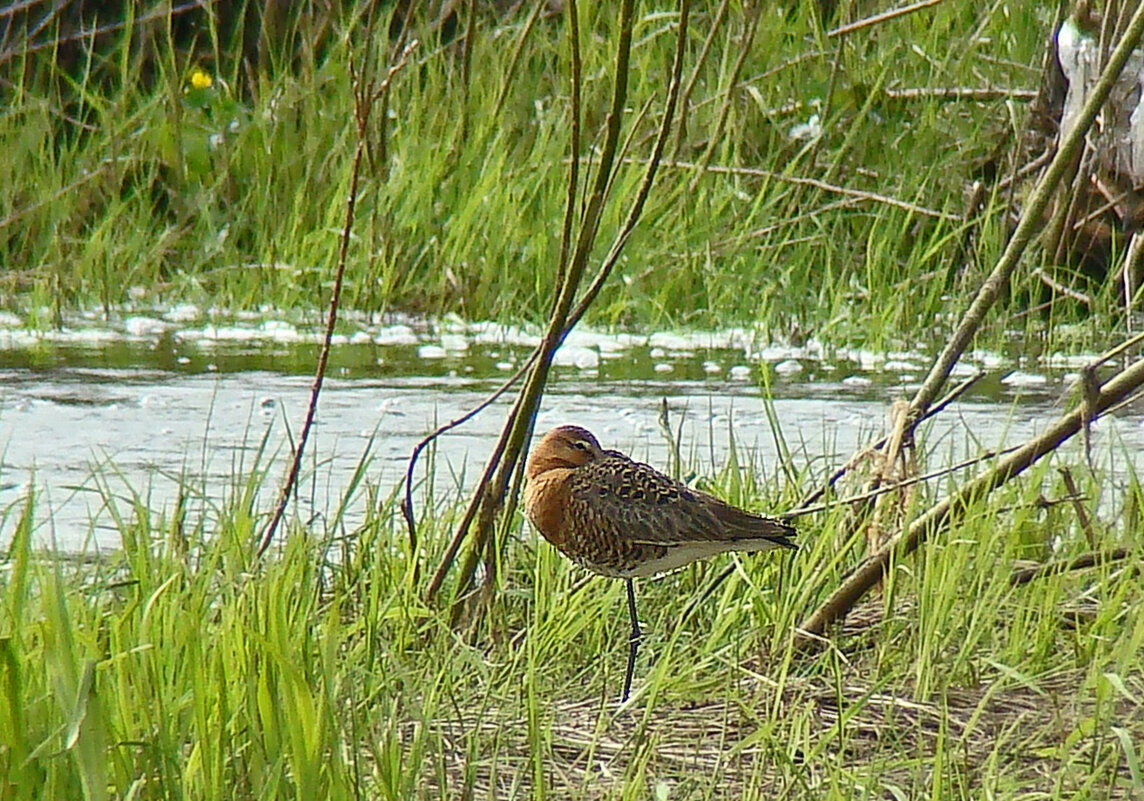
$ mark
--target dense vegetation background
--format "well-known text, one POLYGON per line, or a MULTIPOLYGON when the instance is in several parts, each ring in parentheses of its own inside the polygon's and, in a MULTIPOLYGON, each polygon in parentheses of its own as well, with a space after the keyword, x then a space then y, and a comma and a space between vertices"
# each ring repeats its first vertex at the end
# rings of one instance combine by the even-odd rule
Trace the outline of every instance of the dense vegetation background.
MULTIPOLYGON (((1102 385, 1096 367, 1080 376, 1071 431, 1103 438, 1096 456, 1077 450, 1006 469, 1022 451, 949 465, 867 507, 831 506, 801 520, 798 555, 701 563, 640 587, 647 640, 632 704, 614 704, 625 645, 621 586, 585 577, 508 514, 483 567, 482 615, 460 622, 426 597, 425 580, 458 523, 459 497, 426 497, 416 536, 406 536, 392 488, 370 485, 370 452, 328 518, 289 516, 266 559, 255 555, 278 471, 259 443, 220 498, 181 475, 177 503, 155 510, 145 487, 113 490, 106 471, 92 476, 92 502, 114 526, 123 548, 89 562, 35 549, 44 503, 34 482, 0 516, 10 547, 0 566, 0 799, 819 798, 1106 799, 1144 796, 1144 573, 1137 566, 1143 497, 1134 455, 1091 418, 1139 388, 1144 368, 1138 361, 1102 385), (803 637, 801 624, 866 565, 867 553, 888 554, 875 591, 823 636, 803 637), (342 513, 364 494, 368 513, 354 525, 342 513), (945 518, 925 528, 938 500, 948 492, 945 518), (917 551, 891 546, 913 535, 917 551)), ((410 52, 373 126, 350 247, 344 307, 541 322, 552 306, 571 159, 595 160, 612 87, 617 18, 610 2, 580 7, 585 146, 569 152, 570 15, 553 6, 470 3, 128 4, 108 14, 100 4, 31 2, 0 9, 0 260, 0 305, 31 326, 63 325, 72 311, 102 307, 109 316, 186 301, 223 310, 294 309, 318 318, 337 259, 355 145, 353 74, 377 76, 410 52)), ((760 325, 778 339, 893 345, 945 341, 1002 250, 1022 198, 1021 167, 1040 155, 1025 108, 1043 88, 1045 41, 1059 19, 1043 4, 947 0, 854 28, 849 24, 880 9, 861 3, 749 3, 697 2, 687 45, 682 117, 642 220, 589 319, 632 327, 760 325)), ((1031 250, 977 344, 1094 344, 1122 325, 1120 290, 1089 265, 1031 250), (1087 295, 1087 305, 1051 287, 1034 268, 1087 295)), ((678 21, 675 10, 641 5, 632 53, 622 166, 611 189, 620 202, 635 191, 662 111, 678 21)), ((725 466, 697 483, 751 509, 788 510, 835 469, 822 463, 761 465, 732 448, 725 466)), ((840 494, 913 475, 947 451, 912 451, 914 422, 893 449, 862 456, 840 494)), ((599 249, 621 223, 624 202, 607 209, 599 249)), ((784 435, 768 405, 775 442, 784 435)))
MULTIPOLYGON (((473 2, 437 6, 341 3, 186 5, 166 15, 161 4, 136 6, 126 19, 80 2, 49 15, 46 2, 4 14, 0 182, 7 188, 0 200, 0 305, 50 325, 45 313, 100 306, 110 310, 187 301, 220 308, 317 308, 328 287, 337 250, 354 140, 351 64, 366 57, 381 72, 410 37, 420 40, 375 129, 350 258, 344 305, 370 311, 455 312, 469 319, 543 319, 553 291, 568 173, 569 80, 568 15, 550 7, 473 2)), ((1026 108, 1041 83, 1042 61, 1056 11, 1042 4, 941 3, 851 33, 837 26, 871 8, 739 3, 698 3, 690 29, 683 116, 643 220, 627 248, 621 271, 590 315, 598 324, 711 326, 758 321, 777 336, 886 345, 935 337, 989 269, 1008 233, 1014 190, 1004 179, 1026 159, 1026 108)), ((664 101, 674 40, 673 11, 642 8, 632 55, 625 155, 634 162, 646 158, 664 101)), ((610 89, 617 14, 607 3, 581 8, 586 119, 581 159, 590 162, 599 142, 610 89)), ((643 167, 636 162, 620 172, 600 241, 607 244, 643 167)), ((999 319, 993 332, 1077 318, 1080 307, 1064 302, 1037 316, 999 319)), ((1013 313, 1045 299, 1044 287, 1025 270, 1016 281, 1013 313)), ((1084 284, 1097 292, 1099 314, 1115 311, 1117 292, 1084 284)))

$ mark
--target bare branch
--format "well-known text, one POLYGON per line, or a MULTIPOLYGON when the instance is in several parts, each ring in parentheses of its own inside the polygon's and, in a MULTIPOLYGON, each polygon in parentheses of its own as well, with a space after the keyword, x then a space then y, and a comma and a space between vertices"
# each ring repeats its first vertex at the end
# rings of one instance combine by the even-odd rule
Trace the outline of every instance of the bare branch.
MULTIPOLYGON (((1057 420, 1041 435, 1027 442, 997 464, 994 468, 947 497, 920 516, 906 529, 864 560, 827 599, 801 626, 797 636, 806 644, 812 643, 814 635, 822 636, 831 624, 845 616, 859 599, 882 579, 893 562, 903 560, 929 538, 955 525, 975 502, 1016 476, 1078 432, 1084 426, 1087 410, 1079 407, 1057 420)), ((1138 389, 1144 382, 1144 360, 1140 360, 1116 375, 1101 387, 1095 399, 1093 414, 1101 414, 1138 389)))
MULTIPOLYGON (((813 491, 803 498, 789 514, 793 516, 806 514, 817 508, 809 506, 818 500, 845 475, 852 469, 856 460, 852 459, 836 470, 827 480, 823 486, 813 491)), ((923 421, 937 414, 967 391, 985 375, 984 371, 979 371, 964 380, 933 406, 915 423, 915 427, 923 421)), ((880 449, 886 444, 888 438, 884 437, 862 452, 880 449)))
POLYGON ((1024 208, 1016 229, 993 270, 984 282, 944 350, 937 359, 911 403, 911 414, 916 417, 922 415, 940 391, 953 367, 976 334, 989 310, 1008 284, 1011 275, 1030 241, 1043 227, 1043 216, 1051 201, 1054 190, 1069 169, 1084 142, 1086 136, 1129 58, 1144 33, 1144 4, 1141 4, 1085 103, 1074 126, 1062 142, 1048 168, 1024 208))
POLYGON ((920 10, 940 4, 944 0, 921 0, 921 1, 901 8, 889 10, 855 22, 833 29, 827 33, 827 38, 834 38, 846 35, 871 26, 877 25, 920 10))
POLYGON ((1013 571, 1009 577, 1010 584, 1016 586, 1041 578, 1058 575, 1065 573, 1100 566, 1111 562, 1125 560, 1133 551, 1124 547, 1119 547, 1110 550, 1089 552, 1072 558, 1050 562, 1032 567, 1024 568, 1013 571))
POLYGON ((930 209, 895 198, 877 193, 832 184, 813 178, 787 175, 757 168, 724 166, 720 165, 703 165, 698 163, 679 161, 665 161, 661 166, 699 170, 713 173, 739 175, 764 178, 781 182, 813 187, 828 192, 856 198, 861 200, 879 203, 924 216, 961 223, 964 219, 959 215, 930 209))

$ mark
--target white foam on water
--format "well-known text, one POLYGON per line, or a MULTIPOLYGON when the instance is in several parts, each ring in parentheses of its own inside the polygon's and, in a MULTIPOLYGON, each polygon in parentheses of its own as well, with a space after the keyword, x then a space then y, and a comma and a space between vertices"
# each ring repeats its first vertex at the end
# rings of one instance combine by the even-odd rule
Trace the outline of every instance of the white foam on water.
POLYGON ((411 346, 419 343, 420 339, 410 326, 401 324, 382 327, 373 333, 372 338, 376 344, 384 346, 411 346))
POLYGON ((969 363, 975 363, 988 370, 997 369, 1005 365, 1007 360, 1002 355, 995 352, 978 349, 976 349, 964 355, 962 361, 969 363))
POLYGON ((1032 373, 1019 370, 1015 370, 1002 378, 1001 382, 1003 385, 1015 387, 1038 387, 1043 386, 1049 383, 1048 377, 1042 374, 1032 373))
POLYGON ((259 327, 260 332, 273 341, 281 343, 296 343, 303 341, 304 337, 294 325, 280 320, 269 320, 263 322, 259 327))
POLYGON ((142 338, 148 338, 160 335, 170 328, 172 324, 159 319, 143 316, 131 316, 124 321, 124 329, 129 337, 142 338))
POLYGON ((661 332, 652 334, 648 339, 648 343, 653 349, 678 353, 690 353, 697 349, 694 337, 676 333, 661 332))
POLYGON ((16 350, 27 349, 36 345, 41 339, 36 333, 20 328, 0 328, 0 349, 7 350, 16 350))
POLYGON ((65 328, 42 332, 41 336, 44 340, 60 344, 98 347, 122 341, 124 337, 122 333, 103 328, 95 328, 73 329, 65 328))
POLYGON ((469 325, 467 332, 474 344, 492 344, 522 347, 535 347, 540 344, 542 337, 536 332, 532 332, 513 325, 507 325, 489 321, 480 321, 469 325))
POLYGON ((199 343, 226 342, 236 342, 253 343, 259 341, 260 337, 254 330, 246 327, 208 325, 200 328, 190 328, 176 331, 174 335, 177 340, 199 343))
POLYGON ((446 351, 453 352, 463 352, 469 350, 469 341, 465 335, 458 333, 447 333, 442 335, 440 339, 441 345, 446 351))
POLYGON ((1082 369, 1095 362, 1099 357, 1095 354, 1064 354, 1057 352, 1045 356, 1042 360, 1042 364, 1048 368, 1053 369, 1058 369, 1077 370, 1082 369))
POLYGON ((889 359, 882 364, 882 369, 887 372, 916 372, 922 369, 919 365, 911 361, 899 359, 889 359))
POLYGON ((199 320, 203 315, 202 311, 198 306, 191 304, 179 304, 172 307, 161 316, 168 321, 178 323, 194 322, 199 320))
POLYGON ((446 349, 439 345, 423 345, 418 347, 417 354, 418 358, 425 360, 433 360, 446 358, 447 354, 446 349))
POLYGON ((566 343, 559 348, 554 355, 552 364, 559 366, 569 366, 584 370, 597 368, 600 360, 599 352, 589 347, 570 345, 566 343))

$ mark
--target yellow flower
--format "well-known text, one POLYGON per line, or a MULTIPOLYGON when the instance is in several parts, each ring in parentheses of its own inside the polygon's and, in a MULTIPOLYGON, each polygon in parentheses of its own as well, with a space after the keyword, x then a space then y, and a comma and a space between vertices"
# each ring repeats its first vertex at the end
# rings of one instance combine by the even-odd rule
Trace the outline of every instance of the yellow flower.
POLYGON ((195 89, 199 90, 211 88, 213 80, 209 74, 201 69, 197 68, 193 71, 190 80, 191 86, 195 89))

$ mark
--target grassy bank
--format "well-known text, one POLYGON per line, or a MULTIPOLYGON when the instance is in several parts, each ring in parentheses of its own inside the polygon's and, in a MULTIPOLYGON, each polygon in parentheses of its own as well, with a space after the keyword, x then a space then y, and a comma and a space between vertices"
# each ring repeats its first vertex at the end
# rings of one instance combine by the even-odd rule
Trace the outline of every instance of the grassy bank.
MULTIPOLYGON (((996 143, 1021 131, 1025 100, 958 101, 931 95, 904 97, 885 90, 965 88, 1035 88, 1050 13, 1041 6, 1007 7, 981 1, 936 6, 849 36, 828 38, 808 3, 766 10, 740 63, 751 20, 738 9, 719 19, 714 4, 700 4, 690 30, 686 124, 667 153, 682 165, 665 167, 619 271, 589 316, 596 324, 708 326, 761 321, 776 336, 887 345, 942 331, 947 315, 958 313, 993 261, 1005 236, 1005 196, 988 199, 981 215, 964 219, 966 186, 986 168, 996 143), (965 251, 967 225, 977 232, 965 251)), ((160 31, 142 45, 130 27, 84 71, 63 71, 48 48, 11 56, 0 128, 0 181, 7 189, 0 198, 0 305, 45 326, 69 308, 151 306, 183 301, 224 308, 321 308, 333 270, 353 148, 351 65, 367 55, 386 63, 390 10, 370 29, 360 17, 335 18, 322 50, 304 48, 250 76, 225 33, 206 27, 192 49, 160 31)), ((352 308, 459 314, 469 319, 543 319, 555 279, 569 152, 569 66, 567 17, 498 16, 482 9, 473 22, 468 56, 460 42, 429 33, 395 82, 384 132, 378 129, 360 201, 344 301, 352 308)), ((675 15, 647 9, 638 26, 632 59, 628 156, 645 158, 665 95, 675 15)), ((607 103, 616 21, 606 4, 581 9, 587 144, 580 157, 591 158, 607 103)), ((1042 293, 1036 280, 1021 276, 1011 305, 990 333, 1043 324, 1040 316, 1009 319, 1042 293)), ((619 177, 600 240, 605 248, 630 199, 641 168, 632 164, 619 177)), ((1097 292, 1099 316, 1115 305, 1116 287, 1097 292)), ((1077 311, 1061 304, 1051 313, 1069 318, 1077 311)))
MULTIPOLYGON (((1143 497, 1131 454, 1110 451, 1095 466, 1061 452, 995 492, 957 507, 958 524, 889 568, 882 588, 815 649, 798 646, 796 630, 861 561, 868 525, 838 507, 800 519, 802 548, 794 555, 719 559, 638 585, 646 633, 632 704, 617 706, 628 637, 622 587, 568 565, 517 517, 509 521, 487 612, 471 632, 454 626, 424 592, 458 520, 460 497, 425 499, 417 547, 410 545, 388 486, 367 486, 370 453, 343 492, 368 496, 364 522, 294 507, 267 559, 254 558, 279 471, 240 461, 222 498, 187 483, 171 508, 151 509, 148 491, 96 478, 78 488, 115 528, 121 549, 82 561, 32 547, 52 507, 33 490, 0 511, 0 534, 9 545, 0 574, 0 799, 117 798, 1024 799, 1125 798, 1144 795, 1144 580, 1135 560, 1143 497), (1054 468, 1069 465, 1077 491, 1054 468)), ((776 337, 878 347, 944 338, 991 266, 1006 235, 1008 199, 999 192, 967 222, 962 189, 1004 131, 1021 131, 1019 99, 968 102, 886 89, 1034 85, 1047 14, 976 1, 934 6, 847 36, 829 37, 806 3, 760 17, 698 9, 686 122, 623 261, 589 316, 599 326, 761 324, 776 337)), ((0 119, 0 183, 1 304, 34 325, 55 326, 69 309, 103 306, 109 314, 188 300, 202 307, 320 309, 334 269, 353 149, 351 68, 369 51, 384 64, 389 22, 346 17, 321 49, 300 48, 262 72, 246 73, 221 31, 206 29, 195 50, 160 32, 142 59, 132 28, 79 72, 38 52, 0 54, 10 74, 0 119)), ((428 34, 395 82, 384 129, 374 130, 349 257, 345 306, 539 322, 551 306, 568 172, 568 132, 568 17, 499 17, 481 10, 465 40, 428 34)), ((647 154, 663 97, 675 17, 646 11, 635 34, 626 152, 635 163, 647 154)), ((788 510, 835 465, 798 450, 790 469, 730 462, 711 482, 716 493, 755 509, 788 510)), ((595 145, 607 104, 615 20, 608 4, 595 4, 583 17, 585 138, 595 145)), ((990 348, 1018 327, 1043 333, 1071 311, 1021 314, 1040 291, 1023 276, 975 344, 990 348)), ((914 486, 877 521, 884 534, 904 529, 960 477, 914 486)), ((616 178, 599 245, 606 248, 642 171, 632 162, 616 178)), ((1115 327, 1111 288, 1071 344, 1115 327)), ((1100 409, 1101 388, 1086 385, 1085 409, 1100 409)))
MULTIPOLYGON (((646 632, 633 704, 617 709, 627 634, 622 584, 589 576, 563 560, 519 521, 513 525, 494 607, 471 642, 459 636, 423 600, 410 572, 414 558, 393 507, 383 501, 357 530, 292 531, 282 552, 260 566, 251 559, 257 479, 237 479, 231 498, 203 505, 190 493, 178 513, 165 516, 113 498, 124 549, 92 563, 45 558, 28 547, 35 497, 8 510, 2 528, 18 534, 3 572, 0 650, 0 798, 744 798, 1127 798, 1144 792, 1139 750, 1144 738, 1144 580, 1134 563, 1111 562, 1016 583, 1010 576, 1023 565, 1124 544, 1139 522, 1140 484, 1102 465, 1080 491, 1108 501, 1086 535, 1067 504, 1043 504, 1066 494, 1057 473, 1045 464, 1020 483, 969 509, 966 524, 893 571, 880 596, 863 606, 824 650, 809 653, 792 647, 792 629, 835 585, 861 554, 863 534, 841 542, 846 515, 838 509, 802 521, 802 550, 788 558, 748 557, 710 597, 700 598, 726 559, 639 584, 646 632)), ((715 491, 762 509, 790 507, 796 487, 767 498, 725 470, 715 491)), ((418 555, 432 569, 445 541, 453 502, 441 498, 418 555)))

